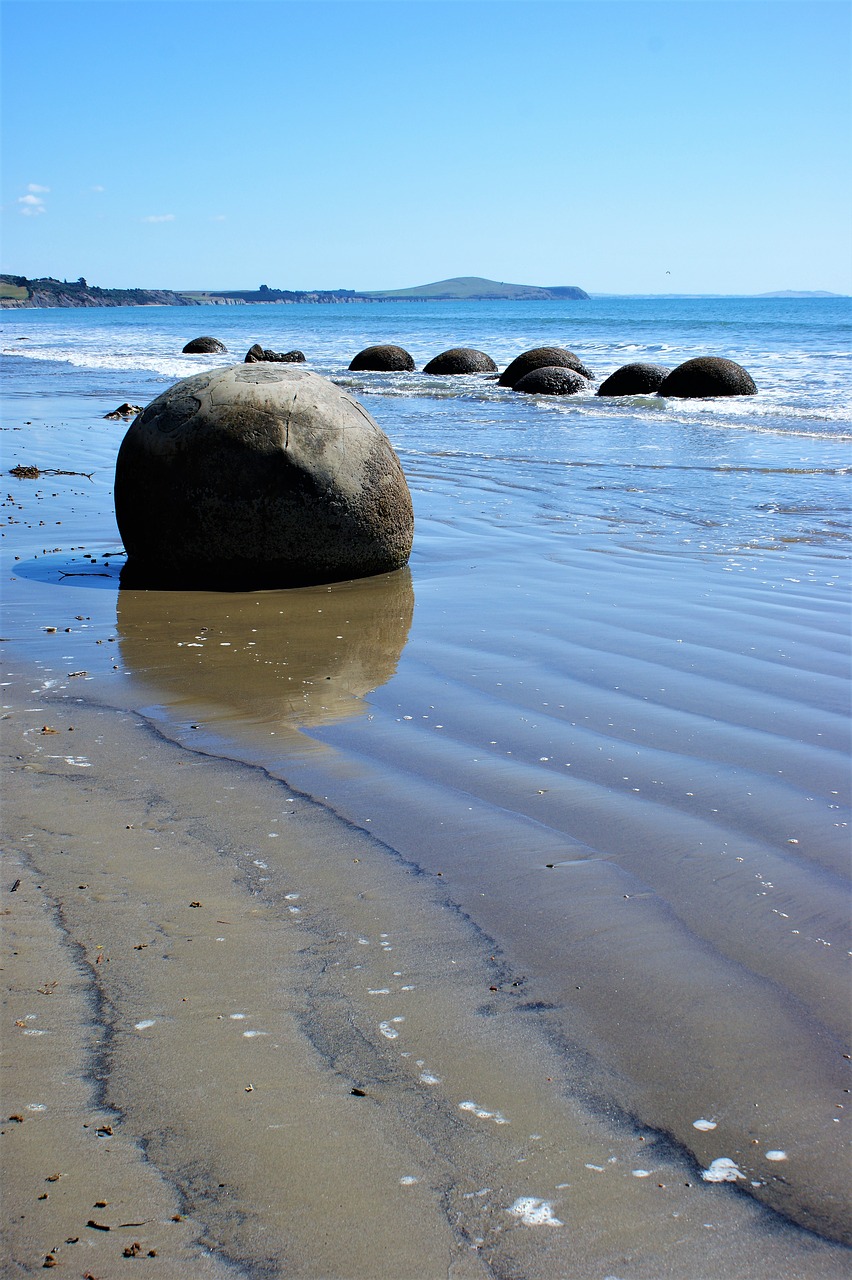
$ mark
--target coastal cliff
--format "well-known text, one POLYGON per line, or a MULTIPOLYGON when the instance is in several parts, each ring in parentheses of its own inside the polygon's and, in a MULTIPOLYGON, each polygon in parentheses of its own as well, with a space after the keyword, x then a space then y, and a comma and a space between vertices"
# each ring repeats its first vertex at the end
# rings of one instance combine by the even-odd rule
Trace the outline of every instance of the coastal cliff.
POLYGON ((51 278, 28 279, 22 276, 0 275, 0 308, 99 307, 167 305, 188 306, 197 305, 196 299, 168 290, 121 289, 104 289, 89 285, 83 277, 74 282, 62 281, 51 278))
POLYGON ((83 277, 73 282, 47 278, 30 279, 24 276, 0 275, 0 308, 93 307, 170 305, 174 306, 314 303, 319 304, 371 303, 402 301, 455 301, 588 299, 589 295, 577 286, 546 286, 512 285, 476 277, 462 277, 396 291, 359 292, 346 289, 308 291, 280 289, 262 285, 257 290, 220 290, 186 291, 134 289, 105 289, 89 285, 83 277))

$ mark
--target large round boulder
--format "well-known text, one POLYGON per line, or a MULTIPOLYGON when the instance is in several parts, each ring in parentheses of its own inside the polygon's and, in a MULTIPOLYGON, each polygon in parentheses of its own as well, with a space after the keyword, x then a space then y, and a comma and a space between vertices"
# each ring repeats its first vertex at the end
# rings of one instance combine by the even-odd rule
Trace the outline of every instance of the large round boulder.
POLYGON ((354 357, 349 366, 350 371, 409 372, 415 370, 415 364, 411 355, 404 349, 398 346, 390 345, 379 345, 369 347, 363 350, 354 357))
POLYGON ((490 356, 479 350, 464 347, 448 349, 432 359, 424 368, 423 373, 433 375, 446 375, 496 372, 497 366, 490 356))
POLYGON ((545 367, 563 367, 575 370, 586 378, 593 378, 593 374, 574 353, 566 349, 555 347, 540 347, 524 352, 513 360, 500 376, 499 385, 513 388, 519 380, 534 369, 545 367))
POLYGON ((530 371, 514 384, 513 391, 527 394, 550 395, 572 395, 589 387, 589 380, 574 370, 564 366, 543 366, 530 371))
POLYGON ((619 368, 602 383, 596 394, 600 396, 626 396, 656 393, 670 371, 664 367, 649 363, 636 362, 625 365, 619 368))
POLYGON ((689 359, 671 371, 658 389, 660 395, 665 397, 700 398, 757 394, 757 388, 749 373, 737 363, 721 357, 706 356, 689 359))
POLYGON ((356 399, 320 376, 292 364, 242 363, 181 380, 146 407, 130 427, 118 453, 115 483, 116 519, 129 558, 122 580, 126 585, 244 590, 345 580, 395 570, 407 562, 413 538, 412 503, 401 465, 386 436, 356 399))
POLYGON ((202 336, 188 342, 182 350, 182 354, 216 354, 226 352, 227 348, 221 341, 213 337, 207 336, 202 336))

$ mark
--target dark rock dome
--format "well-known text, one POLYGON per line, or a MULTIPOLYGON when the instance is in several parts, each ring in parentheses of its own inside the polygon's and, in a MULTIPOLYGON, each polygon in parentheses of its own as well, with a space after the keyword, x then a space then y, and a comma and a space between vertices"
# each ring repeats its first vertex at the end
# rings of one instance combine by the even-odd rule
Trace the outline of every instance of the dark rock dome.
POLYGON ((379 345, 366 348, 355 356, 349 366, 350 371, 380 371, 384 372, 411 371, 415 370, 415 364, 411 355, 403 348, 393 345, 379 345))
POLYGON ((466 348, 452 348, 433 358, 424 368, 423 373, 434 375, 466 374, 484 372, 494 372, 498 369, 494 361, 485 353, 476 349, 466 348))
POLYGON ((413 536, 412 502, 399 461, 384 433, 354 397, 315 374, 289 364, 242 364, 206 372, 180 381, 147 406, 128 429, 118 454, 115 482, 116 519, 129 558, 121 581, 126 585, 244 590, 347 580, 394 570, 407 563, 413 536))
POLYGON ((593 374, 579 359, 574 353, 564 348, 552 347, 540 347, 524 352, 513 360, 500 376, 499 385, 503 386, 514 387, 518 380, 531 371, 541 367, 563 367, 575 370, 586 378, 593 378, 593 374))
POLYGON ((262 348, 259 344, 254 344, 245 355, 244 363, 256 363, 263 362, 272 363, 276 362, 291 363, 302 363, 307 359, 302 351, 297 350, 281 353, 262 348))
POLYGON ((223 353, 227 351, 226 346, 219 340, 213 337, 207 336, 202 336, 188 342, 182 350, 182 354, 204 354, 223 353))
POLYGON ((653 393, 657 391, 670 371, 666 368, 654 364, 637 362, 628 364, 619 368, 602 383, 596 394, 600 396, 626 396, 653 393))
POLYGON ((527 373, 514 384, 513 391, 528 394, 553 395, 572 395, 589 387, 589 380, 574 370, 564 366, 542 366, 527 373))
POLYGON ((722 357, 704 356, 688 360, 671 371, 658 389, 659 394, 664 397, 701 398, 757 394, 757 387, 748 372, 738 364, 722 357))

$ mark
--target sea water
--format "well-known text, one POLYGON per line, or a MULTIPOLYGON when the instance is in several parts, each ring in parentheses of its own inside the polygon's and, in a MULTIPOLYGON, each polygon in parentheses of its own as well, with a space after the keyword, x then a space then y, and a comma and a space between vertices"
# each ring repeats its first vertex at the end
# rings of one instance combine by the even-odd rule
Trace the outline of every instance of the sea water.
POLYGON ((587 302, 305 305, 6 312, 3 317, 4 469, 22 463, 81 475, 39 480, 40 520, 9 477, 4 536, 5 633, 61 689, 74 668, 123 680, 121 698, 160 722, 176 740, 255 763, 374 836, 420 872, 440 878, 455 902, 522 975, 531 1015, 545 1018, 595 1103, 668 1135, 706 1171, 732 1160, 741 1186, 793 1220, 835 1239, 846 1230, 840 1134, 846 1104, 848 795, 850 316, 848 299, 596 299, 587 302), (277 350, 303 349, 310 367, 357 395, 398 449, 415 502, 416 530, 410 570, 371 581, 260 595, 118 592, 121 548, 111 509, 112 465, 125 427, 102 418, 123 401, 144 405, 179 377, 240 359, 255 341, 277 350), (568 346, 601 380, 625 362, 646 361, 670 367, 705 353, 736 360, 754 376, 757 396, 707 400, 521 396, 487 378, 348 372, 357 351, 383 341, 408 348, 418 366, 457 345, 484 349, 501 367, 533 345, 568 346), (47 608, 70 616, 60 663, 41 631, 47 608), (183 343, 206 332, 227 344, 223 356, 183 357, 183 343))

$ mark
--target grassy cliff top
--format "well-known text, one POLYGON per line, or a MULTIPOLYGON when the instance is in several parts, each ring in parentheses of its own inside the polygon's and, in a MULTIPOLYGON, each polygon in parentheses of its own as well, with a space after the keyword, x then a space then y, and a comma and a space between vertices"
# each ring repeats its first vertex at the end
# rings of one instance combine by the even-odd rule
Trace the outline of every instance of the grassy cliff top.
POLYGON ((575 286, 534 286, 492 281, 481 277, 459 277, 405 289, 367 292, 365 296, 377 298, 419 298, 469 300, 494 299, 544 299, 556 297, 566 297, 583 298, 589 296, 575 286))

